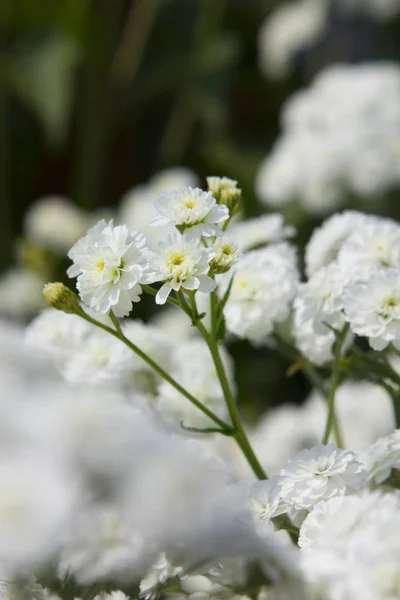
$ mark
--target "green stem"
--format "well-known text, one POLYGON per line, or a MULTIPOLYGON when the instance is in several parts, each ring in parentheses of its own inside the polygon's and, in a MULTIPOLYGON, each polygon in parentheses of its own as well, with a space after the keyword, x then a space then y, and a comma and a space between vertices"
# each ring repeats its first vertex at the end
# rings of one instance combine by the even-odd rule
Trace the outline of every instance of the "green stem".
POLYGON ((231 426, 220 419, 211 411, 193 396, 185 389, 145 353, 127 338, 124 335, 114 314, 110 311, 110 318, 115 328, 115 330, 94 319, 82 311, 78 315, 78 316, 102 329, 121 341, 153 369, 159 376, 165 380, 180 393, 214 422, 225 431, 231 431, 231 426))
POLYGON ((214 363, 221 386, 230 417, 235 431, 234 438, 241 449, 256 476, 260 479, 268 479, 267 475, 258 460, 252 448, 242 425, 241 420, 226 372, 222 361, 217 343, 210 335, 199 318, 194 292, 189 297, 194 319, 194 323, 208 346, 214 363))
POLYGON ((216 340, 217 334, 217 310, 218 300, 216 291, 212 291, 210 295, 210 318, 211 336, 213 340, 216 340))
POLYGON ((335 344, 334 353, 334 358, 330 386, 328 397, 328 415, 325 430, 322 441, 323 444, 327 444, 331 433, 334 428, 335 431, 337 446, 342 447, 344 446, 338 427, 335 411, 335 397, 337 388, 340 382, 340 364, 343 345, 349 328, 347 324, 339 335, 338 333, 335 344))

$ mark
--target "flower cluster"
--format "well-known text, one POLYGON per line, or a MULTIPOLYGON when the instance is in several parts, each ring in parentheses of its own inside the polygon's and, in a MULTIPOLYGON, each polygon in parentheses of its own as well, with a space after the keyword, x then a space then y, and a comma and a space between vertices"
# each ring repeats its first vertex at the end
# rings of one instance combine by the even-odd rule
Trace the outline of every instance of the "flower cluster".
POLYGON ((392 220, 351 211, 330 218, 314 231, 306 247, 304 261, 306 280, 302 281, 301 258, 290 240, 296 232, 277 213, 240 221, 236 215, 241 196, 237 181, 212 176, 207 191, 188 185, 163 189, 154 200, 152 223, 163 233, 148 244, 145 235, 103 218, 70 248, 68 275, 77 279, 77 294, 61 282, 45 285, 44 294, 51 306, 36 316, 24 330, 0 323, 0 383, 2 387, 0 435, 0 598, 18 600, 123 600, 164 598, 174 600, 271 599, 382 600, 399 597, 400 433, 398 422, 400 323, 400 224, 392 220), (292 362, 288 374, 302 370, 314 388, 302 405, 286 403, 271 409, 255 423, 242 423, 235 365, 224 342, 229 334, 281 353, 292 362), (135 304, 148 295, 159 304, 173 305, 147 322, 135 318, 135 304))
POLYGON ((325 214, 342 205, 349 195, 362 198, 374 198, 399 185, 398 159, 400 143, 400 69, 395 63, 380 63, 357 66, 333 66, 320 73, 310 88, 299 92, 289 99, 284 107, 282 117, 283 131, 273 150, 260 167, 257 183, 258 194, 261 201, 275 207, 299 200, 303 208, 313 214, 325 214))

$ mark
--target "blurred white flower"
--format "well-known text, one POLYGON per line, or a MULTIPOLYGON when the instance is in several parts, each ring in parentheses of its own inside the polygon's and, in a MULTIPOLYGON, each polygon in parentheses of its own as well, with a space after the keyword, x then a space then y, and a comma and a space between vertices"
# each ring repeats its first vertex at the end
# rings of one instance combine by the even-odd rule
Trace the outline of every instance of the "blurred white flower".
POLYGON ((68 276, 73 277, 78 276, 77 285, 81 299, 91 310, 106 314, 111 308, 117 317, 127 316, 132 308, 132 303, 139 301, 142 290, 140 284, 147 282, 145 272, 148 265, 148 260, 145 237, 139 233, 129 233, 126 226, 113 226, 112 222, 99 221, 92 229, 71 248, 68 255, 74 263, 68 270, 68 276))
POLYGON ((297 200, 307 212, 319 215, 328 213, 345 202, 349 195, 364 198, 375 198, 400 185, 398 165, 400 152, 400 71, 398 64, 387 62, 359 65, 336 65, 325 68, 309 88, 296 93, 284 106, 282 117, 283 132, 271 154, 264 161, 260 167, 257 179, 257 192, 262 202, 274 206, 283 205, 297 200))
POLYGON ((280 78, 287 76, 294 68, 296 55, 302 50, 310 47, 321 38, 324 32, 328 15, 329 6, 327 0, 301 0, 281 3, 264 22, 259 32, 260 67, 267 77, 280 78))
POLYGON ((150 221, 153 226, 173 224, 180 232, 185 234, 188 238, 200 239, 202 236, 207 237, 217 236, 221 234, 221 230, 218 225, 229 218, 229 211, 226 206, 217 204, 217 203, 211 192, 205 192, 198 188, 187 187, 187 188, 174 189, 163 192, 155 202, 155 206, 159 214, 150 221))
POLYGON ((400 268, 400 227, 397 222, 387 219, 380 219, 369 216, 368 220, 358 227, 347 238, 343 243, 338 254, 338 262, 343 272, 349 274, 355 279, 367 279, 372 269, 377 268, 381 269, 400 268))
MULTIPOLYGON (((292 301, 298 286, 298 276, 295 251, 287 244, 283 243, 246 253, 235 267, 232 288, 224 312, 228 331, 242 338, 246 338, 255 343, 260 344, 265 343, 269 335, 273 332, 274 326, 288 318, 292 301)), ((232 274, 227 274, 221 282, 222 294, 229 283, 232 274)))
POLYGON ((0 315, 7 316, 20 320, 33 315, 46 304, 42 292, 44 283, 42 277, 35 273, 19 267, 13 267, 2 273, 0 280, 0 315))
POLYGON ((383 221, 383 219, 355 211, 345 211, 342 213, 337 213, 326 219, 321 226, 313 230, 305 251, 305 255, 306 271, 309 278, 322 267, 327 266, 333 261, 337 259, 338 254, 343 244, 350 234, 363 228, 366 223, 374 221, 383 221))
POLYGON ((397 429, 391 433, 380 438, 368 448, 360 455, 360 459, 363 463, 367 471, 367 480, 379 484, 385 481, 391 475, 392 469, 396 469, 400 470, 400 430, 397 429))
POLYGON ((93 327, 81 318, 75 315, 63 313, 53 308, 47 308, 40 313, 26 328, 26 338, 27 344, 33 348, 41 349, 50 355, 55 359, 69 356, 71 352, 79 350, 83 341, 87 338, 93 327))
POLYGON ((367 281, 360 281, 348 284, 345 288, 343 296, 344 309, 346 318, 353 332, 358 335, 368 337, 370 346, 376 350, 384 350, 391 342, 396 346, 400 345, 400 269, 390 269, 386 270, 377 270, 373 272, 367 281))
POLYGON ((30 207, 25 216, 24 226, 26 237, 41 246, 48 248, 62 255, 85 233, 90 221, 89 215, 77 206, 72 203, 68 198, 57 196, 46 196, 38 200, 30 207))
POLYGON ((59 552, 64 539, 66 526, 76 508, 76 483, 69 472, 63 470, 62 465, 39 452, 30 452, 27 456, 11 455, 4 455, 0 467, 0 476, 2 483, 2 490, 0 494, 0 564, 7 574, 7 579, 12 580, 16 577, 26 575, 32 568, 43 567, 59 552))
POLYGON ((320 444, 308 450, 303 450, 290 458, 286 466, 280 471, 279 480, 283 500, 296 509, 303 509, 310 510, 317 502, 345 494, 347 490, 357 489, 364 481, 365 471, 353 452, 338 449, 332 444, 324 445, 320 444))
POLYGON ((294 301, 295 319, 300 325, 310 320, 314 329, 317 334, 323 335, 328 333, 330 327, 341 330, 346 322, 342 311, 343 307, 342 293, 347 280, 345 276, 337 263, 333 262, 326 267, 322 267, 316 272, 312 276, 306 283, 300 284, 298 294, 294 301))
POLYGON ((164 304, 172 290, 178 291, 182 288, 186 290, 208 293, 214 290, 216 285, 213 279, 207 275, 210 268, 209 263, 214 256, 214 252, 201 244, 200 240, 189 239, 186 235, 177 234, 168 238, 166 242, 160 242, 157 254, 153 254, 150 261, 150 277, 153 282, 161 281, 165 282, 158 292, 156 298, 157 304, 164 304))

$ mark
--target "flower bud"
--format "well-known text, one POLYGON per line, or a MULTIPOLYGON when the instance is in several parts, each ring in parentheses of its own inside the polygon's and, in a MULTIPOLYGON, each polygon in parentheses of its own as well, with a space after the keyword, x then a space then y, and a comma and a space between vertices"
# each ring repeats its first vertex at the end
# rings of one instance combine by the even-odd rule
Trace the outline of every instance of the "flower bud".
POLYGON ((237 263, 241 255, 237 244, 226 236, 217 238, 213 245, 214 256, 210 262, 210 271, 209 273, 211 276, 228 272, 233 265, 237 263))
POLYGON ((240 188, 237 187, 237 181, 226 177, 208 177, 207 180, 208 188, 219 204, 227 205, 231 217, 238 213, 241 208, 241 196, 242 192, 240 188))
POLYGON ((81 309, 78 296, 71 290, 61 282, 54 283, 49 283, 44 286, 43 293, 46 300, 52 307, 63 312, 73 314, 77 314, 81 312, 81 309))

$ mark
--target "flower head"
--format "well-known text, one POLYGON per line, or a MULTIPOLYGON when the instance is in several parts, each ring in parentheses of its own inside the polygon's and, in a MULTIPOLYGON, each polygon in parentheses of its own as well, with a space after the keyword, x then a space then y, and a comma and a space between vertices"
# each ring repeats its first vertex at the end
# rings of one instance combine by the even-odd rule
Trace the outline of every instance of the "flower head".
POLYGON ((368 337, 370 346, 376 350, 383 350, 389 343, 400 344, 400 269, 389 269, 385 270, 377 270, 372 273, 368 280, 348 284, 345 288, 343 298, 345 315, 353 332, 358 335, 368 337))
POLYGON ((132 303, 139 301, 142 290, 139 283, 147 281, 145 272, 148 264, 146 240, 143 234, 129 232, 126 226, 120 226, 114 227, 112 221, 106 223, 103 219, 72 247, 68 255, 74 263, 67 272, 70 277, 78 276, 77 286, 82 301, 94 311, 106 314, 111 308, 118 317, 127 316, 132 308, 132 303))
POLYGON ((357 488, 364 480, 364 471, 361 463, 356 460, 356 455, 352 452, 335 448, 333 444, 324 445, 320 444, 308 450, 301 451, 292 457, 280 473, 280 483, 282 491, 282 498, 296 509, 311 509, 318 501, 327 499, 344 494, 348 488, 357 488))
POLYGON ((165 282, 158 292, 156 298, 157 304, 164 304, 172 290, 178 291, 182 288, 192 291, 197 290, 201 292, 208 293, 214 290, 216 285, 213 279, 207 275, 210 269, 210 260, 215 256, 213 251, 202 246, 200 240, 189 239, 186 235, 177 234, 169 237, 166 242, 159 243, 159 252, 153 255, 150 264, 152 281, 161 281, 165 282))
POLYGON ((229 211, 226 206, 217 204, 216 200, 210 192, 205 192, 198 188, 185 187, 187 188, 173 189, 162 193, 154 203, 160 215, 151 220, 151 224, 155 226, 161 225, 174 224, 181 233, 184 233, 192 238, 196 238, 216 236, 222 234, 218 224, 229 218, 229 211))
POLYGON ((237 244, 225 235, 216 239, 212 247, 215 254, 214 258, 210 261, 210 269, 213 274, 222 274, 228 272, 234 264, 235 264, 239 261, 241 254, 237 244))

